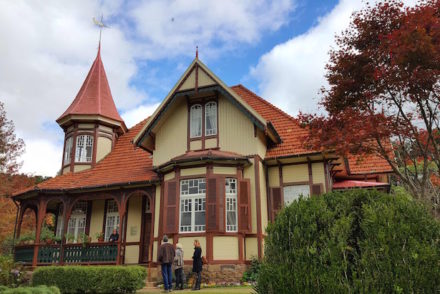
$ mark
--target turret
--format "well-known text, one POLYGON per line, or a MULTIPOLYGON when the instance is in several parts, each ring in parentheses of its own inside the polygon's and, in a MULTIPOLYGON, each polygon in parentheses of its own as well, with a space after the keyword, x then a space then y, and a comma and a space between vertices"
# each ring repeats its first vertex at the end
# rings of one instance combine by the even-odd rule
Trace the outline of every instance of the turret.
POLYGON ((61 173, 76 172, 91 168, 109 153, 110 153, 118 137, 127 131, 125 124, 118 112, 112 96, 101 57, 99 45, 97 56, 85 80, 76 97, 72 103, 62 115, 57 119, 57 123, 62 127, 65 133, 62 167, 61 173))

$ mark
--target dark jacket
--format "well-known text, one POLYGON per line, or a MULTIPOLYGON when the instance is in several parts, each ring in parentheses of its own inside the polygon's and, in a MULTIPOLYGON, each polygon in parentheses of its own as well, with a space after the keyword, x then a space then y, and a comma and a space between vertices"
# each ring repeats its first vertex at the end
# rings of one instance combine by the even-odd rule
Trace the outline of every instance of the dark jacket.
POLYGON ((159 248, 158 257, 157 259, 160 264, 164 264, 167 263, 172 264, 175 256, 175 251, 172 244, 167 243, 163 243, 159 248))
POLYGON ((119 234, 118 233, 114 234, 112 233, 109 237, 109 242, 117 242, 119 238, 119 234))
POLYGON ((194 253, 192 259, 193 257, 193 272, 201 272, 202 270, 202 251, 200 247, 195 247, 194 249, 194 253))

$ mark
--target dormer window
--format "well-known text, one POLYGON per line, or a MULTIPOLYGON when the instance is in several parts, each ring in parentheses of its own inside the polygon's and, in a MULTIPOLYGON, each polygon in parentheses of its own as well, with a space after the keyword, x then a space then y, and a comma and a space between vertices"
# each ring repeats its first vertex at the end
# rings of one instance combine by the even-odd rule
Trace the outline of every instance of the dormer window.
POLYGON ((202 135, 202 107, 199 103, 190 107, 190 137, 193 138, 201 137, 202 135))
POLYGON ((64 161, 64 165, 70 164, 71 158, 71 152, 73 144, 73 139, 74 138, 70 137, 66 139, 65 146, 64 161))
POLYGON ((217 133, 217 103, 213 101, 206 103, 205 108, 205 136, 209 136, 216 135, 217 133))
POLYGON ((76 147, 75 162, 91 162, 92 160, 93 146, 93 136, 89 135, 81 135, 77 137, 76 147))

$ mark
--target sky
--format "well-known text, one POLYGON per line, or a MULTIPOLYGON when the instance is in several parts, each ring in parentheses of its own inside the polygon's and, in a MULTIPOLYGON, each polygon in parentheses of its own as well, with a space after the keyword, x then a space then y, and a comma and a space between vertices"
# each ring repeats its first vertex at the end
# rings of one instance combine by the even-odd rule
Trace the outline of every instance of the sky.
POLYGON ((128 128, 150 115, 165 97, 195 57, 195 47, 199 46, 199 58, 229 86, 242 84, 293 116, 300 112, 319 112, 319 88, 326 86, 325 65, 328 61, 328 52, 334 44, 334 37, 348 27, 351 14, 364 6, 362 0, 231 0, 217 1, 195 0, 74 0, 21 0, 7 1, 0 0, 0 99, 5 105, 8 118, 14 122, 17 135, 25 140, 26 146, 21 172, 36 175, 55 176, 61 167, 64 133, 55 121, 67 108, 76 96, 96 56, 100 29, 93 24, 92 18, 103 16, 104 22, 109 28, 103 29, 101 53, 114 101, 128 128))

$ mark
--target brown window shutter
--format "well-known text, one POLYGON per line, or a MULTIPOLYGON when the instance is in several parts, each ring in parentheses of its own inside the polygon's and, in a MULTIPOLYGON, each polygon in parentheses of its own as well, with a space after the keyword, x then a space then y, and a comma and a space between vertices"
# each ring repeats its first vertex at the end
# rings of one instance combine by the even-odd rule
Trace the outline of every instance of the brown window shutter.
POLYGON ((217 177, 207 178, 206 204, 206 232, 215 232, 224 231, 224 179, 217 177))
POLYGON ((313 184, 311 188, 312 196, 317 196, 322 194, 323 189, 322 184, 313 184))
POLYGON ((277 187, 278 188, 272 188, 270 189, 269 200, 270 198, 269 205, 269 209, 270 219, 272 222, 276 219, 275 218, 279 211, 282 207, 282 201, 281 188, 277 187))
POLYGON ((164 193, 165 197, 164 202, 164 233, 167 234, 173 234, 177 233, 178 229, 178 221, 179 213, 178 208, 177 181, 169 181, 165 183, 165 189, 164 193))
POLYGON ((251 198, 250 180, 246 179, 239 181, 238 209, 238 213, 239 219, 238 218, 239 226, 239 232, 251 232, 251 226, 252 222, 251 217, 251 198))

